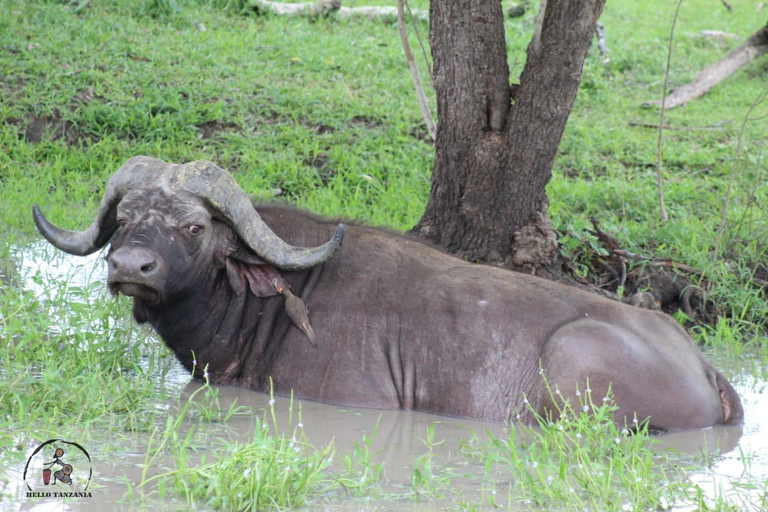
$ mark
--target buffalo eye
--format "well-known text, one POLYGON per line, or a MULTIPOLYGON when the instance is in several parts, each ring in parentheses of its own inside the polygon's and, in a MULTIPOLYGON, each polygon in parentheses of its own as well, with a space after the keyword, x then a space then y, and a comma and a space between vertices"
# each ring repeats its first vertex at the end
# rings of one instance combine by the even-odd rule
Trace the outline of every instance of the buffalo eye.
POLYGON ((127 220, 122 218, 118 219, 117 220, 118 226, 121 228, 125 227, 126 223, 127 225, 127 220))
POLYGON ((189 225, 187 229, 190 234, 194 236, 195 236, 201 233, 203 228, 201 227, 203 226, 195 225, 189 225))

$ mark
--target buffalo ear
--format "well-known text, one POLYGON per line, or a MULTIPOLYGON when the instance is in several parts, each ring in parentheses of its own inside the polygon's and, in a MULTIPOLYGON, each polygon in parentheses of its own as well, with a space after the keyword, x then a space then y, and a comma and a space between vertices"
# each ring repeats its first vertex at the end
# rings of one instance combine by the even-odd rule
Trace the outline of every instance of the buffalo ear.
POLYGON ((240 295, 245 291, 246 283, 245 277, 241 271, 240 266, 236 261, 228 257, 225 262, 226 271, 229 283, 236 296, 240 295))
POLYGON ((255 297, 268 297, 276 295, 289 287, 278 270, 257 257, 243 251, 239 251, 226 258, 225 265, 229 283, 236 295, 243 294, 247 286, 255 297))
POLYGON ((238 248, 230 253, 221 252, 216 259, 220 266, 223 259, 223 261, 229 283, 235 294, 239 296, 246 290, 246 278, 244 268, 250 265, 259 265, 267 263, 244 247, 238 241, 234 241, 238 248))

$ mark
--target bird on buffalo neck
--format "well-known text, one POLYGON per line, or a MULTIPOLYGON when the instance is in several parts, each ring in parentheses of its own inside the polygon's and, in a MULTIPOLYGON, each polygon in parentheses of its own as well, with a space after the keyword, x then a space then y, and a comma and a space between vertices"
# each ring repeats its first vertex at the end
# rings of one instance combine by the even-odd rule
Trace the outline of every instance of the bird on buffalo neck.
POLYGON ((275 289, 284 296, 286 312, 291 320, 307 337, 312 345, 316 347, 316 341, 315 334, 310 324, 309 319, 308 310, 303 300, 293 294, 287 286, 281 286, 275 282, 275 289))

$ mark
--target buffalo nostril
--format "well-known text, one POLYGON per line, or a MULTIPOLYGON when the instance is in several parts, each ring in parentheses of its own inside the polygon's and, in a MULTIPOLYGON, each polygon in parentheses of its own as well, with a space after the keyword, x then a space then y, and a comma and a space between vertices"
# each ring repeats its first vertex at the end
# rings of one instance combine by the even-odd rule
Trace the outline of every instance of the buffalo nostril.
POLYGON ((154 261, 152 261, 141 266, 140 268, 141 272, 146 274, 151 272, 157 267, 157 263, 154 261))

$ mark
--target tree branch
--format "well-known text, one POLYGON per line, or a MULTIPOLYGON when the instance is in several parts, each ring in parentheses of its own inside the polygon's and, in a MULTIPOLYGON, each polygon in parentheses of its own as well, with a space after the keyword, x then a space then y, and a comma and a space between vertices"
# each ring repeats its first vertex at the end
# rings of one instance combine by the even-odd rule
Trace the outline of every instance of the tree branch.
MULTIPOLYGON (((250 0, 250 5, 258 10, 286 16, 308 16, 331 15, 341 19, 357 17, 364 17, 372 20, 393 21, 397 19, 397 7, 342 7, 340 0, 321 0, 316 3, 288 3, 274 2, 267 0, 250 0)), ((411 13, 413 18, 426 21, 429 17, 427 10, 415 10, 411 13)))
MULTIPOLYGON (((702 96, 726 78, 753 60, 768 52, 768 23, 750 37, 742 44, 725 57, 716 63, 704 69, 691 83, 674 90, 665 100, 666 109, 674 108, 702 96)), ((662 101, 650 101, 642 106, 660 106, 662 101)))

